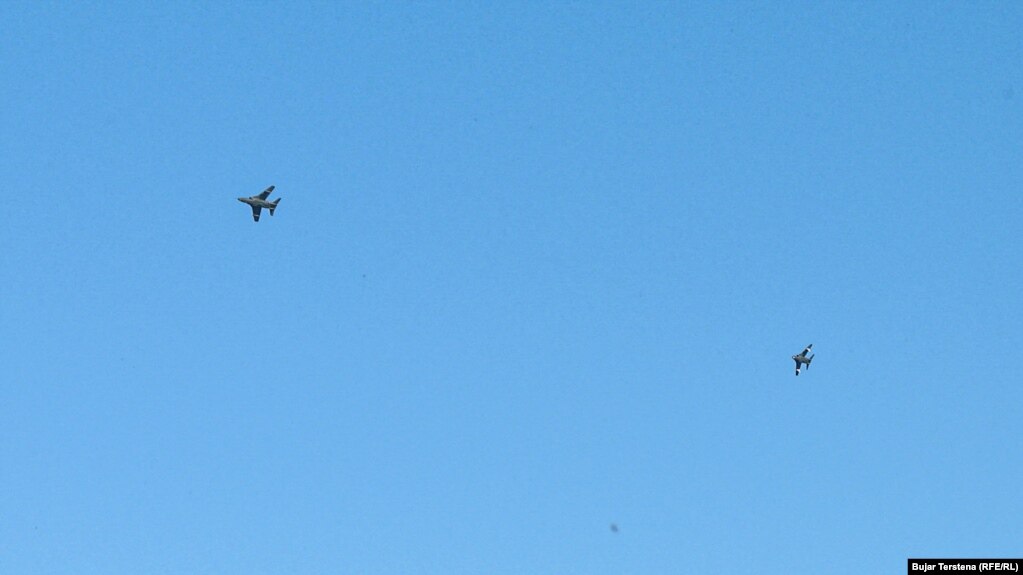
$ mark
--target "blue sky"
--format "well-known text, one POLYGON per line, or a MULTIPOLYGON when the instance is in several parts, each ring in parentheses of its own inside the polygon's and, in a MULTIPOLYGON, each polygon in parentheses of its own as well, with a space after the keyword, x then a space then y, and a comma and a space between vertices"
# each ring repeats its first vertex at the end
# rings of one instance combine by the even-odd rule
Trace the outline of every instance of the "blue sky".
POLYGON ((109 3, 6 3, 0 6, 0 170, 6 194, 0 275, 0 572, 53 574, 130 573, 714 573, 740 566, 766 573, 900 573, 910 556, 1019 556, 1023 532, 1019 351, 1023 345, 1019 239, 1023 177, 1023 7, 1016 3, 424 3, 109 3), (256 225, 238 198, 272 185, 283 202, 256 225), (790 356, 812 341, 819 359, 797 380, 790 356))

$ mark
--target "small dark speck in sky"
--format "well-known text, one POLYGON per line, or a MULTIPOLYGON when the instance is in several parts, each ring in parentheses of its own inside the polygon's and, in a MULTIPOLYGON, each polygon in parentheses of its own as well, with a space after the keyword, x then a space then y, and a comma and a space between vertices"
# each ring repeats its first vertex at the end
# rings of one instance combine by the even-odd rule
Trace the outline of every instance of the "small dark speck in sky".
POLYGON ((617 533, 619 532, 619 528, 618 528, 617 524, 613 523, 609 525, 612 532, 617 533))

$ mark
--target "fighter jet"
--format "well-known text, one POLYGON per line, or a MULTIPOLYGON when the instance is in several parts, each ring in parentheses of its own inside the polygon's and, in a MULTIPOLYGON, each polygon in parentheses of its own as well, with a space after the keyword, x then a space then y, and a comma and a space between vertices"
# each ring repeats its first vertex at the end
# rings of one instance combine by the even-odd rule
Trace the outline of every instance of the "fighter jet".
POLYGON ((267 198, 274 189, 276 187, 272 185, 258 195, 250 197, 238 197, 238 201, 251 205, 252 213, 254 221, 258 222, 260 217, 261 208, 267 208, 272 216, 281 198, 279 198, 272 202, 268 202, 267 198))
POLYGON ((814 356, 812 355, 808 357, 806 356, 811 350, 813 344, 810 344, 798 355, 791 356, 796 363, 795 374, 797 377, 800 373, 801 365, 805 364, 808 370, 811 362, 814 356))

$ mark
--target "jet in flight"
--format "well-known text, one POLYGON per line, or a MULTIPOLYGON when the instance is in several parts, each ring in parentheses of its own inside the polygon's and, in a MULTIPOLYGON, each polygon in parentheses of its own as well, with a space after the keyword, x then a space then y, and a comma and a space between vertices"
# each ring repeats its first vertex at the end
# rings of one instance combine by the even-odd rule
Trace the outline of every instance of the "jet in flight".
POLYGON ((808 357, 806 356, 811 350, 813 344, 810 344, 798 355, 791 356, 796 364, 795 374, 797 377, 800 373, 801 365, 805 364, 808 370, 811 362, 814 356, 812 355, 808 357))
POLYGON ((250 197, 238 197, 238 201, 251 205, 252 213, 254 221, 258 222, 262 208, 267 208, 272 216, 281 198, 279 198, 272 202, 267 201, 267 198, 274 189, 276 187, 272 185, 258 195, 250 197))

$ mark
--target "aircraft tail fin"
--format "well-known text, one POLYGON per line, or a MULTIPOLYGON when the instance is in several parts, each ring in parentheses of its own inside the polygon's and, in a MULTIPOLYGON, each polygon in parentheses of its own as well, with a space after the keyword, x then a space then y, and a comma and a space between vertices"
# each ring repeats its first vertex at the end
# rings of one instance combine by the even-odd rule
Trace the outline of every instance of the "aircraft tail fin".
POLYGON ((280 198, 279 198, 275 200, 269 208, 270 215, 273 216, 274 212, 275 209, 280 201, 280 198))
POLYGON ((806 361, 807 369, 809 369, 811 363, 813 358, 815 357, 815 355, 811 355, 811 356, 807 358, 807 363, 806 361))

